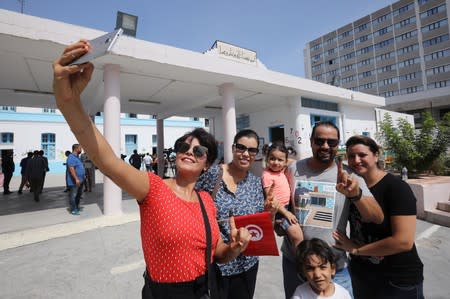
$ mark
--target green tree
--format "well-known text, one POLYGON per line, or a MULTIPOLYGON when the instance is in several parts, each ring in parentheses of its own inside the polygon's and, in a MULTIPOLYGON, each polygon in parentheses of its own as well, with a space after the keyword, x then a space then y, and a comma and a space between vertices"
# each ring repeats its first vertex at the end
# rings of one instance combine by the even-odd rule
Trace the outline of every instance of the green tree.
POLYGON ((391 115, 385 114, 383 120, 379 124, 380 130, 378 136, 385 149, 392 151, 395 157, 393 164, 394 168, 400 171, 403 166, 407 167, 408 171, 412 173, 420 173, 424 171, 429 170, 434 161, 447 151, 450 141, 450 113, 445 114, 442 120, 438 123, 433 119, 430 112, 424 112, 422 116, 423 124, 421 130, 415 130, 414 127, 403 118, 398 119, 397 125, 394 125, 391 115))

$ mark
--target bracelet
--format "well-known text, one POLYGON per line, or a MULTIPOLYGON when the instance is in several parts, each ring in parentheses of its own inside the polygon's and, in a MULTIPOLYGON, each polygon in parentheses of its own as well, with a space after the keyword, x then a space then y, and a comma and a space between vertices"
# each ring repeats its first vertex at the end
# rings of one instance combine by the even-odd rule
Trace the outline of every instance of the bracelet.
POLYGON ((347 197, 348 200, 353 203, 359 201, 361 199, 362 195, 362 190, 360 187, 359 190, 358 195, 351 197, 347 197))

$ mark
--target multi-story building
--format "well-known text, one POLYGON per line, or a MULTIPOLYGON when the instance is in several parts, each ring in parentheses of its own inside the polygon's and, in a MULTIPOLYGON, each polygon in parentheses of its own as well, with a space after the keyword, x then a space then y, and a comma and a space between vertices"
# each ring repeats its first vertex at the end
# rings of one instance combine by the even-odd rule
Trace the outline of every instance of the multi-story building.
POLYGON ((450 48, 448 15, 450 15, 450 0, 402 0, 394 3, 307 43, 304 50, 305 74, 307 78, 356 91, 382 96, 386 98, 386 108, 413 114, 419 128, 421 123, 421 111, 430 110, 435 119, 439 119, 450 110, 450 48))

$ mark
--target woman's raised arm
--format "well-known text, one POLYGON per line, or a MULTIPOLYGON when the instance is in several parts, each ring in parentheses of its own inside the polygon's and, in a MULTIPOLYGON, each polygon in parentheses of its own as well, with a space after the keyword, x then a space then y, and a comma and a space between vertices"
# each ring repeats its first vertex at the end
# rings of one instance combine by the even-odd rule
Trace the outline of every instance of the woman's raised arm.
POLYGON ((117 157, 104 137, 97 129, 84 109, 81 102, 81 95, 88 84, 91 78, 94 68, 91 63, 87 63, 80 65, 69 65, 70 62, 89 51, 90 47, 88 40, 81 40, 74 44, 67 46, 61 56, 53 62, 54 79, 53 86, 57 107, 61 111, 73 133, 78 141, 82 146, 96 166, 102 171, 102 173, 110 178, 120 187, 140 201, 144 199, 149 189, 149 181, 146 172, 142 172, 127 164, 117 157))

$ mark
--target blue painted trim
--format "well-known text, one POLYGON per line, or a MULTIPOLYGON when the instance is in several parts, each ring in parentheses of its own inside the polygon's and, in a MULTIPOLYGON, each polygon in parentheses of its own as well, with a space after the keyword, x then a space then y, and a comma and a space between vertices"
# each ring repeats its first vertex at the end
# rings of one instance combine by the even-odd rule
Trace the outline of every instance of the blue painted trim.
MULTIPOLYGON (((66 122, 63 116, 59 114, 45 113, 29 113, 4 111, 0 111, 0 121, 19 121, 30 122, 49 122, 64 123, 66 122)), ((185 120, 164 120, 164 126, 171 127, 200 127, 204 125, 201 121, 185 120)), ((121 118, 121 125, 142 126, 156 126, 156 120, 152 119, 143 119, 125 118, 121 118)), ((95 124, 103 124, 104 122, 102 115, 101 117, 95 116, 95 124)))
POLYGON ((33 113, 11 112, 0 112, 0 121, 13 121, 36 122, 51 122, 64 123, 66 122, 62 115, 58 114, 46 113, 33 113))

